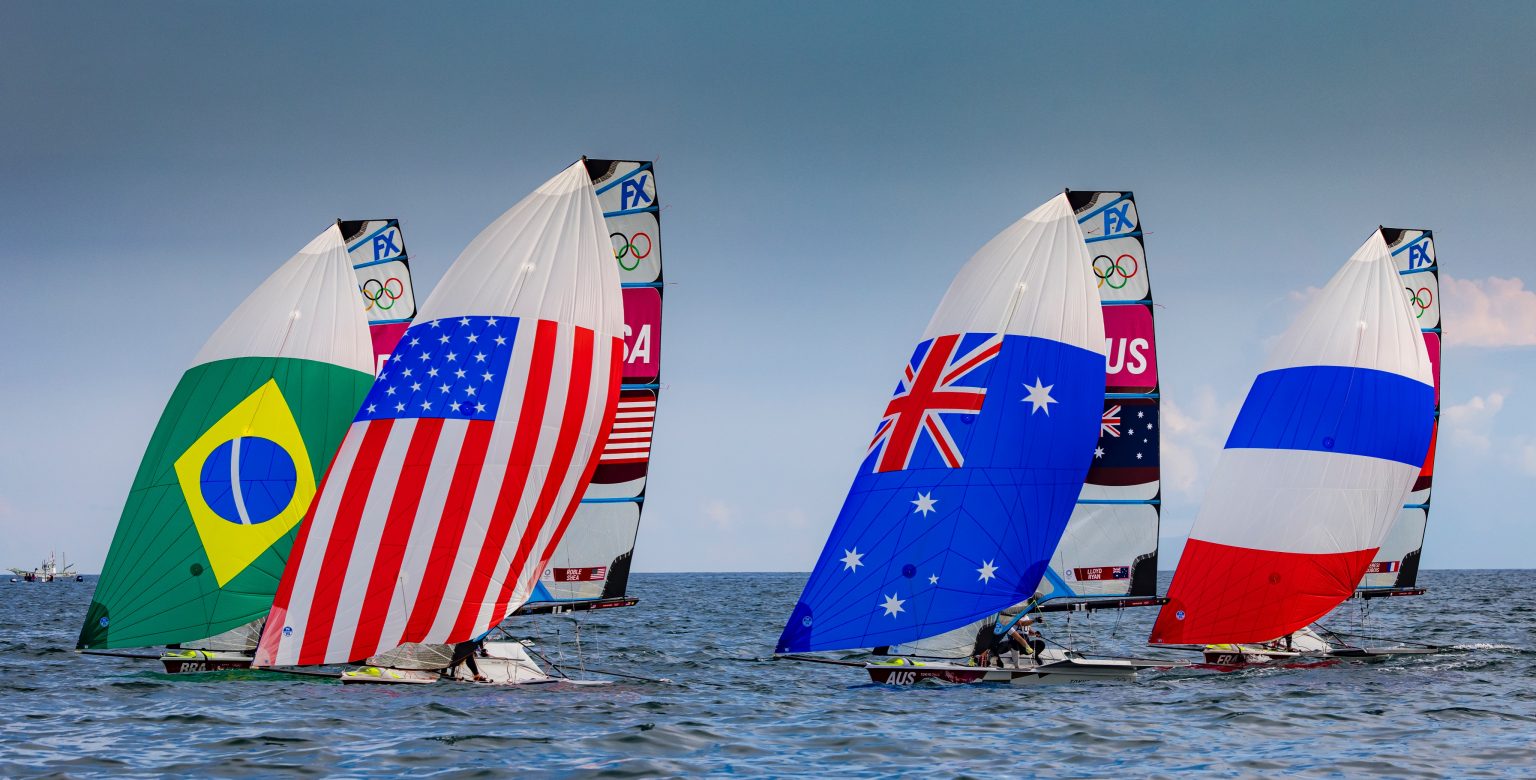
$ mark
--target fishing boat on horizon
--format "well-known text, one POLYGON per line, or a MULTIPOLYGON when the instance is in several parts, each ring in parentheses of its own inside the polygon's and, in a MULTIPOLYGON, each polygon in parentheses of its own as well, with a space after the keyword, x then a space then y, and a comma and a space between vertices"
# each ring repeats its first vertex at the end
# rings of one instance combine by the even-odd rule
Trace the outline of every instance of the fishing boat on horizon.
POLYGON ((368 663, 341 675, 345 682, 431 683, 444 678, 510 683, 547 679, 518 641, 488 641, 492 631, 532 598, 606 453, 619 403, 625 351, 623 298, 612 243, 585 161, 577 161, 508 210, 471 242, 433 290, 363 401, 296 542, 257 649, 255 667, 282 669, 368 663))
POLYGON ((73 565, 67 563, 67 559, 61 563, 60 558, 65 556, 50 552, 49 557, 42 560, 37 566, 30 570, 18 568, 9 568, 13 576, 10 582, 20 582, 18 581, 48 583, 61 581, 78 582, 83 582, 84 578, 74 570, 73 565))
POLYGON ((1435 277, 1429 232, 1379 228, 1313 298, 1276 344, 1265 370, 1255 379, 1234 424, 1148 643, 1197 650, 1212 665, 1229 666, 1317 657, 1365 657, 1426 652, 1423 647, 1363 648, 1335 642, 1310 626, 1355 594, 1403 595, 1414 592, 1415 554, 1406 587, 1380 582, 1380 576, 1403 573, 1403 560, 1422 545, 1438 412, 1439 340, 1437 291, 1405 297, 1403 279, 1435 277), (1431 325, 1419 325, 1434 306, 1431 325), (1395 560, 1380 561, 1382 551, 1395 560))
MULTIPOLYGON (((1068 193, 1063 192, 998 234, 969 260, 951 284, 903 372, 823 550, 774 650, 779 656, 810 660, 806 652, 911 646, 942 635, 975 634, 976 625, 1001 638, 1015 627, 995 622, 998 615, 1045 598, 1037 590, 1072 516, 1097 449, 1106 401, 1105 320, 1093 260, 1068 193)), ((830 661, 863 667, 874 682, 908 684, 926 680, 1025 684, 1090 679, 1129 679, 1139 666, 1134 660, 1087 658, 1070 651, 1038 649, 1002 664, 904 655, 886 662, 830 661)))

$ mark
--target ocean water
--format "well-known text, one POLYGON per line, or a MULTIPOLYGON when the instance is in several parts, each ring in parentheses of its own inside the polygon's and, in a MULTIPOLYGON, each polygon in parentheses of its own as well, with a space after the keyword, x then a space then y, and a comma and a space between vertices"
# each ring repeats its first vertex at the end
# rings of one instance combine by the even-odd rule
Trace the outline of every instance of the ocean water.
MULTIPOLYGON (((1536 608, 1531 597, 1536 571, 1433 571, 1423 575, 1430 596, 1377 600, 1363 616, 1358 604, 1346 605, 1323 623, 1336 630, 1444 644, 1456 649, 1437 655, 1219 673, 1191 668, 1145 673, 1135 682, 1026 687, 930 686, 903 688, 870 685, 862 670, 775 660, 770 650, 805 574, 637 574, 632 587, 642 606, 580 617, 581 658, 587 666, 668 681, 621 680, 610 686, 345 686, 326 680, 247 672, 170 677, 150 661, 79 656, 71 649, 94 584, 0 584, 0 776, 251 776, 292 775, 428 777, 734 775, 765 776, 1173 776, 1199 772, 1216 776, 1536 777, 1536 608)), ((1154 610, 1138 609, 1068 620, 1052 615, 1050 636, 1088 650, 1141 654, 1154 610)), ((517 625, 546 655, 576 667, 577 619, 533 617, 517 625)))

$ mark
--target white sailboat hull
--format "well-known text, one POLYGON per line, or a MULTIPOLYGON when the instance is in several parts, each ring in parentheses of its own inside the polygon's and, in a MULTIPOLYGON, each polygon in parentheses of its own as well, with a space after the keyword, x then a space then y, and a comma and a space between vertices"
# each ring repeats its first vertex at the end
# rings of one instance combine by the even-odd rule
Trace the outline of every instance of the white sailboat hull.
POLYGON ((924 681, 958 684, 991 684, 1032 685, 1097 681, 1129 681, 1134 679, 1139 668, 1149 668, 1147 664, 1126 659, 1070 657, 1057 653, 1049 653, 1039 662, 1027 658, 1015 664, 1008 663, 1003 666, 980 666, 943 662, 927 662, 902 659, 894 663, 872 663, 864 665, 874 683, 910 686, 924 681))

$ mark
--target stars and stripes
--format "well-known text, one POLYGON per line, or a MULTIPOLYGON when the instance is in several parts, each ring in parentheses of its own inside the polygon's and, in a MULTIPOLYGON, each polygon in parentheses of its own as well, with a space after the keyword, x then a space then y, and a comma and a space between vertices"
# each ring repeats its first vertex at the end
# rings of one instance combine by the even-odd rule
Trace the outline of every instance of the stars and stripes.
POLYGON ((643 463, 649 460, 656 408, 656 396, 649 392, 636 393, 624 393, 620 397, 612 431, 600 457, 600 463, 604 465, 623 463, 643 463))
POLYGON ((465 315, 417 322, 408 330, 351 427, 303 526, 271 614, 257 663, 308 665, 358 660, 408 642, 450 643, 467 640, 494 626, 526 599, 570 519, 598 460, 617 400, 622 343, 583 327, 553 321, 465 315))
POLYGON ((878 452, 873 471, 877 473, 906 469, 925 434, 949 468, 960 468, 965 457, 955 442, 942 416, 946 414, 976 414, 981 411, 988 388, 960 385, 966 381, 975 381, 974 372, 994 359, 1001 350, 1003 336, 995 334, 961 354, 961 335, 948 335, 935 338, 905 367, 904 376, 887 407, 869 448, 870 453, 878 452))

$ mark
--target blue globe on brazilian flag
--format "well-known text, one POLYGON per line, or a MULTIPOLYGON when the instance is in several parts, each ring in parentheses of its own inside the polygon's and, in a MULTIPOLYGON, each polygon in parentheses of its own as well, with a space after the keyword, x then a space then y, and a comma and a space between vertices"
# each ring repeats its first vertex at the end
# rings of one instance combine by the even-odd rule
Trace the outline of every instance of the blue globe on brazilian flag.
POLYGON ((372 381, 373 353, 355 279, 339 231, 333 227, 315 239, 246 299, 215 333, 171 394, 135 477, 79 640, 80 648, 132 647, 189 642, 213 636, 262 618, 270 607, 297 530, 324 474, 372 381))

